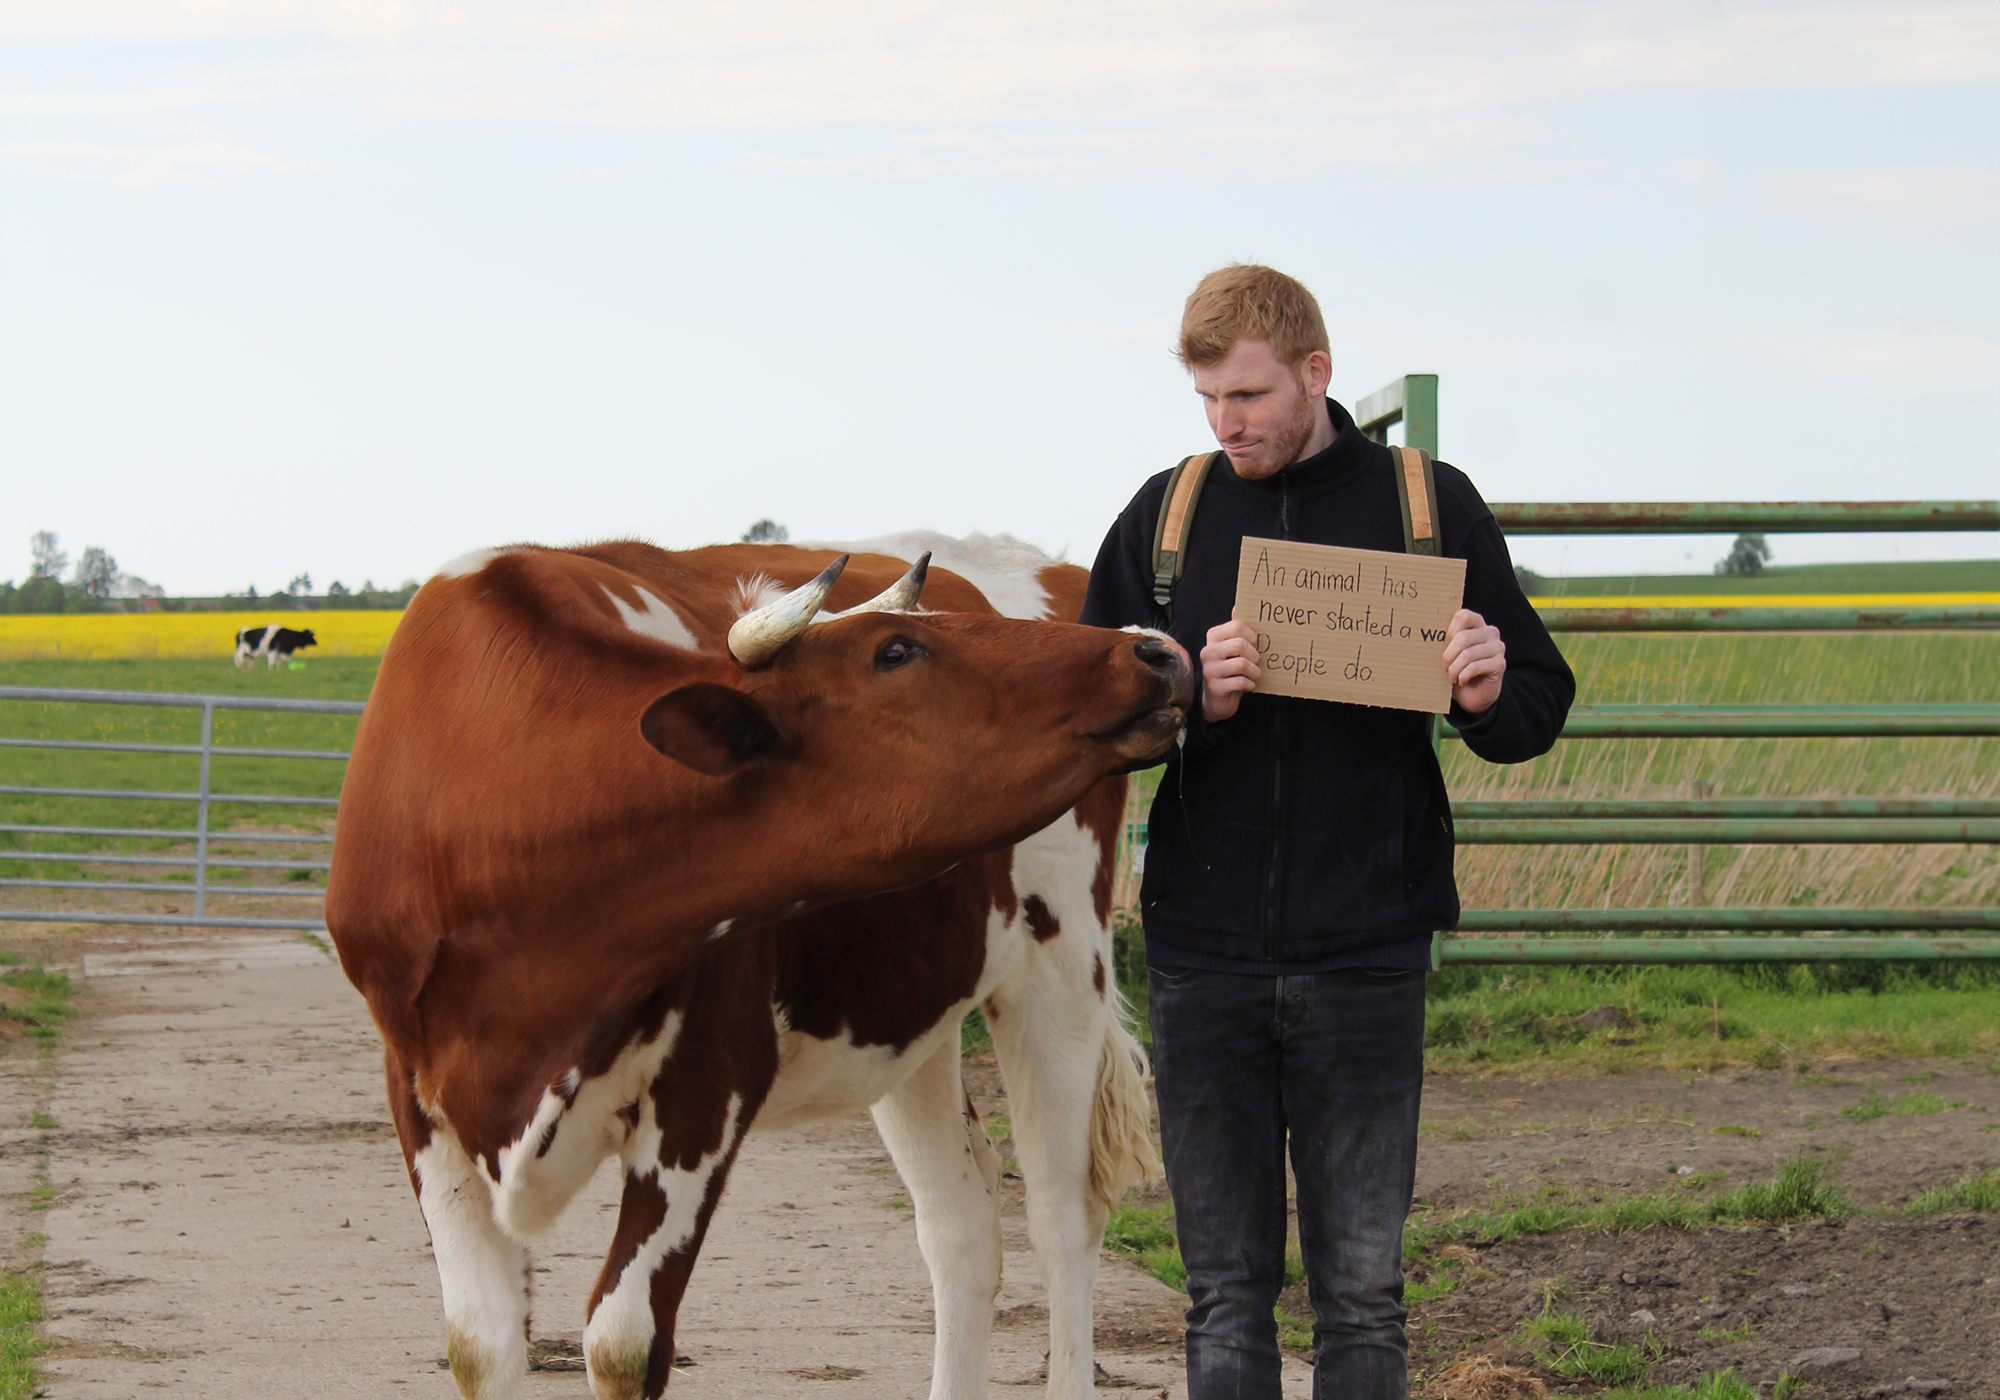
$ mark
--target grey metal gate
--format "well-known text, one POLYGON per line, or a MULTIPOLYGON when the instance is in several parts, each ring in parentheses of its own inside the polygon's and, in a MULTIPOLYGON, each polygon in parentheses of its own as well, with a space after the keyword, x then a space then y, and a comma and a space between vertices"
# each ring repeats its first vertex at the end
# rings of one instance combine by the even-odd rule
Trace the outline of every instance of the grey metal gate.
POLYGON ((55 863, 150 868, 193 868, 193 882, 0 878, 0 889, 72 890, 192 896, 193 911, 181 914, 64 909, 0 909, 0 920, 215 928, 324 930, 324 918, 222 917, 209 912, 214 897, 323 898, 324 889, 257 886, 211 880, 211 870, 326 871, 326 860, 254 859, 210 854, 211 841, 330 847, 331 834, 216 831, 211 822, 212 806, 336 809, 338 798, 302 795, 216 792, 210 783, 215 756, 345 762, 347 751, 221 746, 213 743, 216 710, 359 715, 365 706, 359 702, 3 686, 0 700, 188 708, 201 710, 199 744, 159 744, 0 737, 0 748, 109 751, 193 756, 199 758, 198 783, 193 791, 0 785, 0 795, 139 801, 193 805, 194 822, 190 828, 137 828, 0 823, 0 834, 141 839, 193 845, 189 855, 147 855, 89 851, 0 851, 0 863, 55 863))
MULTIPOLYGON (((1456 932, 1434 937, 1433 965, 1468 963, 1567 964, 2000 959, 2000 938, 1962 935, 2000 932, 2000 908, 1719 908, 1467 909, 1456 932), (1691 932, 1747 932, 1755 937, 1493 937, 1500 933, 1682 934, 1691 932), (1825 936, 1863 931, 1903 936, 1825 936)), ((2000 844, 2000 802, 1986 799, 1907 800, 1848 797, 1815 800, 1727 799, 1676 801, 1507 801, 1454 803, 1459 844, 2000 844)), ((2000 531, 2000 501, 1788 502, 1494 503, 1493 515, 1505 534, 1684 534, 1752 532, 2000 531)), ((1919 704, 1576 704, 1561 737, 1567 741, 1635 738, 2000 736, 2000 702, 1919 704)), ((2000 606, 1651 608, 1637 603, 1625 608, 1550 607, 1539 612, 1549 630, 1564 632, 1726 632, 2000 630, 2000 606)), ((1436 375, 1407 375, 1358 401, 1355 418, 1362 432, 1382 441, 1392 423, 1403 422, 1408 443, 1438 455, 1438 379, 1436 375)))

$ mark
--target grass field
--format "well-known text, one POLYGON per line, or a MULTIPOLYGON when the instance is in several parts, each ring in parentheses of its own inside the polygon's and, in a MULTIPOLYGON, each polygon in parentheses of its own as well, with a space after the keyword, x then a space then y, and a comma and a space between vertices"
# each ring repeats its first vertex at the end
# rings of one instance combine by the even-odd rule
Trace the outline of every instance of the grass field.
MULTIPOLYGON (((308 660, 303 670, 237 669, 227 660, 0 661, 0 685, 136 691, 365 700, 380 661, 372 656, 308 660)), ((198 760, 192 756, 65 750, 0 749, 0 785, 190 792, 198 785, 198 760)), ((152 744, 198 744, 199 709, 0 701, 0 736, 152 744)), ((155 800, 34 797, 0 794, 0 824, 184 830, 193 826, 194 804, 155 800)), ((351 744, 355 717, 223 710, 215 712, 214 740, 222 746, 343 750, 351 744)), ((218 756, 212 764, 211 790, 228 794, 338 796, 344 763, 218 756)), ((7 861, 0 857, 0 877, 192 884, 191 868, 7 861)), ((97 852, 139 856, 187 855, 192 844, 168 839, 45 836, 0 832, 0 851, 97 852)), ((211 824, 218 830, 323 833, 331 828, 324 809, 278 809, 222 803, 211 805, 211 824)), ((251 859, 324 860, 326 848, 224 841, 211 846, 214 855, 251 859)), ((211 878, 267 885, 320 886, 324 878, 316 872, 211 872, 211 878)), ((49 891, 9 890, 7 903, 14 908, 48 907, 49 891)), ((157 911, 183 912, 172 895, 116 895, 157 911)), ((301 918, 318 906, 299 899, 301 918)))
POLYGON ((1547 579, 1547 587, 1530 588, 1537 596, 1572 597, 1713 594, 1717 595, 1923 593, 2000 592, 2000 560, 1925 561, 1771 567, 1754 576, 1738 577, 1708 573, 1675 575, 1590 576, 1547 579))
MULTIPOLYGON (((2000 987, 1975 969, 1916 974, 1879 969, 1719 970, 1456 969, 1431 979, 1433 1065, 1550 1072, 1602 1071, 1637 1063, 1716 1064, 1833 1053, 1987 1055, 2000 1051, 2000 987), (1616 1031, 1576 1032, 1576 1015, 1608 1004, 1625 1009, 1616 1031)), ((1442 752, 1454 798, 1849 795, 2000 796, 2000 739, 1787 740, 1570 741, 1534 763, 1496 769, 1449 742, 1442 752)), ((1975 633, 1855 636, 1572 636, 1565 642, 1585 701, 1949 701, 2000 694, 2000 638, 1975 633)), ((1700 847, 1703 902, 1768 906, 1985 905, 2000 902, 2000 858, 1985 846, 1700 847)), ((1686 903, 1690 892, 1690 847, 1464 847, 1458 875, 1467 907, 1657 907, 1686 903)), ((0 662, 0 684, 365 699, 378 662, 371 658, 321 658, 299 671, 238 671, 225 661, 0 662)), ((191 757, 0 749, 5 784, 191 789, 196 771, 191 757)), ((192 743, 198 713, 165 709, 9 703, 0 706, 0 735, 192 743)), ((0 796, 0 823, 177 828, 189 820, 187 804, 0 796)), ((224 744, 339 749, 351 742, 352 718, 218 712, 217 739, 224 744)), ((218 758, 213 783, 221 792, 337 794, 342 764, 218 758)), ((0 849, 185 851, 166 842, 0 834, 0 849)), ((219 824, 270 830, 271 809, 217 807, 219 824)), ((1128 941, 1120 967, 1130 992, 1143 999, 1142 953, 1128 941)), ((105 877, 105 868, 37 863, 35 875, 63 879, 105 877)), ((292 812, 286 830, 326 830, 318 814, 292 812)), ((145 879, 175 884, 186 873, 146 871, 145 879)), ((271 857, 278 851, 245 846, 235 853, 271 857)))

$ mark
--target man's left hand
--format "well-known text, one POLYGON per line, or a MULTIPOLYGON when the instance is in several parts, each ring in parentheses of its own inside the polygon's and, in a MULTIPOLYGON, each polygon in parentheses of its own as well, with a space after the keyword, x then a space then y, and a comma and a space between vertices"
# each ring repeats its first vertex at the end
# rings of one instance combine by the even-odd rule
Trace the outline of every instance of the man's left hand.
POLYGON ((1498 629, 1485 623, 1481 615, 1461 608, 1448 623, 1443 659, 1451 682, 1453 702, 1469 714, 1482 714, 1494 704, 1500 693, 1506 668, 1505 646, 1498 629))

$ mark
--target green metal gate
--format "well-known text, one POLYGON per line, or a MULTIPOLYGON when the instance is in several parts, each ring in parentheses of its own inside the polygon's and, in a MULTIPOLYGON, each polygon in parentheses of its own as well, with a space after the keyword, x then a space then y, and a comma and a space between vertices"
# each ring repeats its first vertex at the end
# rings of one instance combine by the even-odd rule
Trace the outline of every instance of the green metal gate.
MULTIPOLYGON (((2000 908, 1783 908, 1467 909, 1455 934, 1436 935, 1432 965, 1475 963, 1595 964, 1945 960, 2000 958, 2000 938, 1963 935, 2000 932, 2000 908), (1754 937, 1600 936, 1734 932, 1754 937), (1591 933, 1596 937, 1496 937, 1491 935, 1591 933)), ((2000 800, 1856 798, 1469 802, 1453 804, 1459 844, 2000 844, 2000 800)), ((2000 501, 1947 502, 1689 503, 1522 503, 1491 506, 1506 534, 1643 534, 2000 531, 2000 501)), ((1640 738, 2000 736, 2000 703, 1806 705, 1576 704, 1560 742, 1640 738)), ((1551 608, 1539 615, 1556 632, 2000 630, 2000 606, 1957 607, 1551 608)), ((1408 375, 1357 402, 1355 420, 1375 440, 1401 420, 1408 444, 1438 455, 1437 375, 1408 375)))

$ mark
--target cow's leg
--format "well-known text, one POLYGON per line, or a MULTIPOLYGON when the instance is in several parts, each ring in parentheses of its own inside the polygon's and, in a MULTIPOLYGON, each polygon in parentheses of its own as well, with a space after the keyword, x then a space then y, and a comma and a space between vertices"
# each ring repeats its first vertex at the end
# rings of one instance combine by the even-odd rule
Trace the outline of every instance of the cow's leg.
POLYGON ((391 1106, 409 1170, 429 1232, 440 1279, 450 1370, 465 1400, 515 1400, 525 1386, 531 1273, 526 1249, 503 1233, 495 1221, 488 1181, 466 1154, 449 1128, 433 1124, 419 1102, 411 1079, 391 1051, 385 1058, 391 1106))
POLYGON ((1001 1280, 1001 1242, 998 1198, 999 1160, 961 1083, 959 1037, 955 1028, 905 1081, 872 1108, 873 1118, 914 1203, 919 1244, 931 1274, 936 1324, 931 1400, 964 1400, 985 1395, 993 1305, 1001 1280))
POLYGON ((767 959, 741 949, 720 951, 694 971, 682 1026, 656 1078, 624 1114, 631 1127, 620 1153, 626 1177, 615 1239, 588 1306, 583 1346, 592 1393, 600 1400, 655 1400, 665 1391, 675 1357, 675 1319, 696 1257, 742 1140, 778 1072, 777 1031, 770 1000, 772 981, 767 959))
POLYGON ((1090 967, 1090 928, 1065 929, 1053 939, 1026 949, 1022 968, 988 1003, 989 1025, 1008 1090, 1017 1158, 1024 1179, 1029 1230, 1048 1300, 1050 1335, 1047 1395, 1072 1400, 1094 1394, 1092 1293, 1108 1211, 1092 1185, 1092 1116, 1111 1012, 1090 967), (1086 956, 1076 958, 1074 944, 1082 944, 1086 956))

